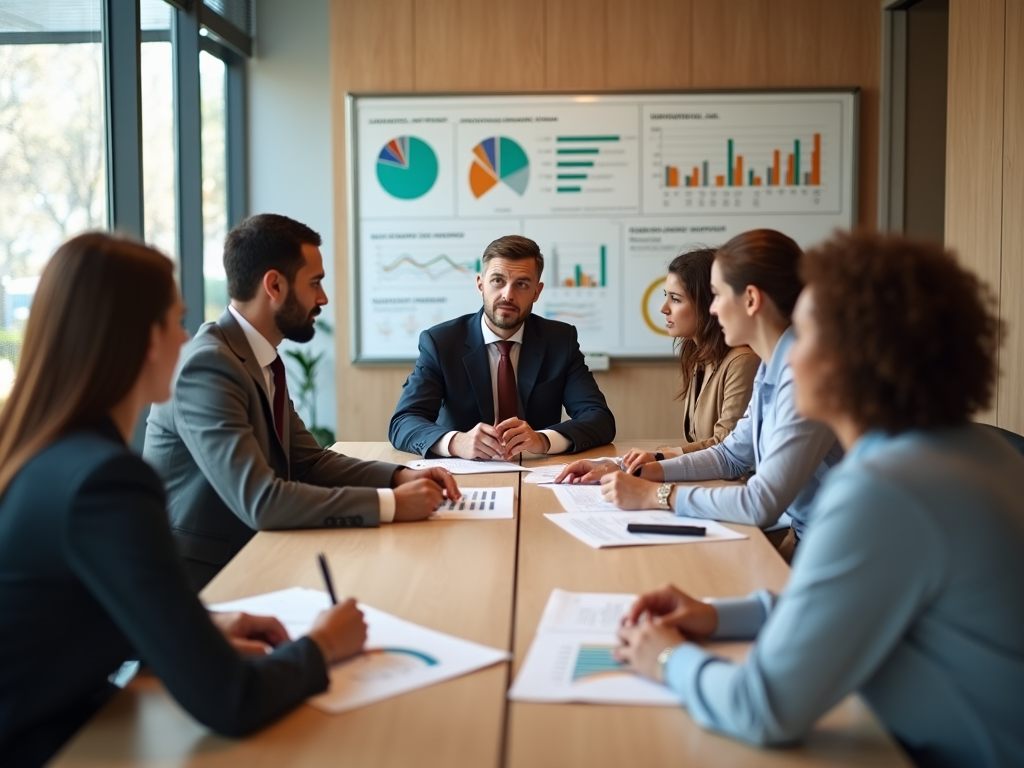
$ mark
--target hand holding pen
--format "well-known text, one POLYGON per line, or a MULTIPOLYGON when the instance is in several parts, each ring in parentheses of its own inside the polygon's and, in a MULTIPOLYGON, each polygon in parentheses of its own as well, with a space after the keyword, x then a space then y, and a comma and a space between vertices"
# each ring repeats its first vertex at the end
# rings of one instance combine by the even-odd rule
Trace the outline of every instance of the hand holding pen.
POLYGON ((325 557, 322 553, 318 556, 319 568, 333 606, 318 615, 308 635, 318 646, 327 666, 357 654, 363 650, 367 634, 367 626, 354 598, 348 598, 339 604, 337 600, 332 577, 325 557))

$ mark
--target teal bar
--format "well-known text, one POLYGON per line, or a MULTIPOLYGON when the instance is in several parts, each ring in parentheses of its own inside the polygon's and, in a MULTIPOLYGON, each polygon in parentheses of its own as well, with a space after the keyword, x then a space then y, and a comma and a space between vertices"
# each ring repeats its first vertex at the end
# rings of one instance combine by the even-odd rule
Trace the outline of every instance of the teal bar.
POLYGON ((581 192, 581 187, 577 186, 572 187, 557 187, 557 193, 568 193, 581 192))
POLYGON ((582 285, 582 271, 580 265, 575 265, 575 283, 577 287, 582 285))
POLYGON ((619 141, 621 136, 615 135, 597 135, 595 136, 560 136, 555 140, 558 142, 584 142, 599 141, 603 142, 608 141, 619 141))
POLYGON ((594 162, 592 161, 557 161, 557 167, 594 167, 594 162))
POLYGON ((476 263, 476 270, 477 274, 482 272, 482 260, 477 258, 476 263))
POLYGON ((733 186, 734 184, 733 149, 733 140, 728 138, 727 143, 727 186, 733 186))
POLYGON ((606 246, 602 244, 600 255, 600 283, 601 287, 606 287, 606 246))
POLYGON ((793 183, 795 187, 800 184, 800 143, 799 139, 794 139, 794 175, 793 183))
POLYGON ((754 186, 754 172, 751 168, 751 170, 749 170, 748 179, 748 186, 754 186))
POLYGON ((578 173, 565 173, 561 174, 557 174, 557 179, 574 180, 584 180, 588 178, 588 174, 578 173))
POLYGON ((598 154, 601 150, 598 148, 560 148, 556 150, 556 154, 598 154))

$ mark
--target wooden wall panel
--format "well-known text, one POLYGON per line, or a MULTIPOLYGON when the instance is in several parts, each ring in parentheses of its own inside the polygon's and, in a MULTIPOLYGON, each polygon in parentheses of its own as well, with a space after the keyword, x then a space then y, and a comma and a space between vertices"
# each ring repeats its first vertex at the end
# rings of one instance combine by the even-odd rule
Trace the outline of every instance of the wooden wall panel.
POLYGON ((775 47, 770 36, 770 0, 693 0, 692 84, 693 88, 767 88, 770 82, 769 61, 775 47))
POLYGON ((608 46, 606 51, 608 87, 612 89, 681 89, 691 87, 691 47, 692 43, 691 0, 607 0, 608 28, 608 46))
POLYGON ((607 18, 604 0, 547 0, 545 16, 546 73, 545 82, 547 88, 555 90, 601 90, 607 87, 606 55, 607 47, 607 18))
POLYGON ((386 440, 388 421, 410 366, 401 369, 381 368, 356 368, 350 364, 349 323, 349 279, 345 145, 345 93, 362 91, 412 92, 414 83, 413 0, 334 0, 331 5, 331 54, 335 190, 335 293, 330 298, 337 303, 336 362, 337 431, 339 439, 386 440))
MULTIPOLYGON (((344 147, 344 95, 346 91, 534 91, 576 89, 663 89, 848 85, 863 88, 860 159, 860 222, 874 224, 877 178, 877 100, 880 53, 880 8, 875 0, 527 0, 333 0, 331 8, 337 235, 335 301, 347 302, 348 284, 344 147)), ((621 439, 671 438, 681 408, 671 400, 679 381, 674 362, 616 366, 596 376, 616 416, 621 439)), ((344 440, 385 440, 388 421, 411 366, 358 368, 351 365, 347 323, 339 321, 337 340, 338 437, 344 440)))
MULTIPOLYGON (((963 263, 977 273, 998 296, 1000 289, 1002 210, 1004 63, 1005 0, 950 0, 947 124, 945 244, 958 252, 963 263)), ((996 415, 993 410, 978 417, 983 421, 995 424, 996 415)))
POLYGON ((417 91, 499 91, 540 90, 544 89, 545 33, 545 0, 416 0, 415 21, 415 86, 417 91))
POLYGON ((1024 435, 1024 0, 1006 0, 1003 159, 1003 204, 1002 213, 1000 310, 1007 327, 1000 356, 1002 375, 997 395, 997 425, 1024 435))

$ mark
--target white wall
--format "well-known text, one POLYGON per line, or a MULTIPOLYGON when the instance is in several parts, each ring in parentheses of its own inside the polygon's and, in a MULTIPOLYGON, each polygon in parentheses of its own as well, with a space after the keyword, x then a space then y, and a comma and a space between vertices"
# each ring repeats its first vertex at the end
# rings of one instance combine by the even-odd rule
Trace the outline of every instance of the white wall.
MULTIPOLYGON (((326 274, 325 285, 330 301, 320 316, 338 330, 338 319, 347 324, 346 298, 331 295, 334 279, 334 241, 329 48, 329 0, 256 0, 256 41, 253 58, 249 61, 248 99, 249 205, 251 213, 271 212, 287 215, 312 227, 322 236, 326 274)), ((319 425, 336 429, 335 370, 335 345, 333 339, 319 333, 307 347, 326 353, 320 371, 317 405, 319 425)), ((297 346, 285 341, 281 349, 297 346)), ((291 378, 293 363, 287 361, 291 378)), ((299 412, 307 422, 308 414, 299 412)))

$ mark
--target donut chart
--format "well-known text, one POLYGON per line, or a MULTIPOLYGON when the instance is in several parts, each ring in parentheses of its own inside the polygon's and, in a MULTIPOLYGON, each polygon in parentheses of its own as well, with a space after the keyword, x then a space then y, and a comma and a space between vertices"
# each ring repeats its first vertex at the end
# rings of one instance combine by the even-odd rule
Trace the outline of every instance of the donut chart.
POLYGON ((470 167, 469 179, 470 187, 474 197, 478 199, 500 184, 504 184, 521 197, 528 187, 530 173, 529 160, 524 150, 518 143, 507 137, 490 137, 477 144, 473 149, 474 159, 470 167))
POLYGON ((404 200, 411 200, 421 197, 431 189, 436 181, 438 173, 438 162, 436 153, 425 141, 413 136, 399 136, 388 142, 379 152, 376 165, 377 178, 384 190, 393 197, 404 200))

